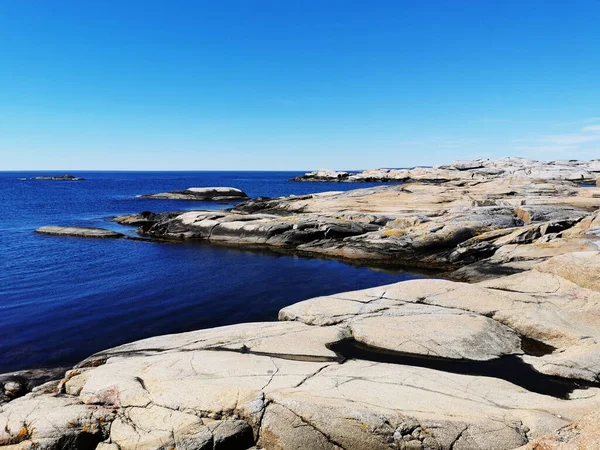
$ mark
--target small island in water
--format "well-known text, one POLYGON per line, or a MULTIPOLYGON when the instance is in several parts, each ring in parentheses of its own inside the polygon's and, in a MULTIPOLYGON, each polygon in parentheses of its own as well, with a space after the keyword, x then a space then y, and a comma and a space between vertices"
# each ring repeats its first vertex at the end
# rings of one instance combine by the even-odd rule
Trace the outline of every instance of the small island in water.
POLYGON ((30 178, 33 180, 52 181, 81 181, 85 180, 85 179, 81 177, 77 177, 69 174, 63 174, 65 175, 57 176, 39 176, 30 178))

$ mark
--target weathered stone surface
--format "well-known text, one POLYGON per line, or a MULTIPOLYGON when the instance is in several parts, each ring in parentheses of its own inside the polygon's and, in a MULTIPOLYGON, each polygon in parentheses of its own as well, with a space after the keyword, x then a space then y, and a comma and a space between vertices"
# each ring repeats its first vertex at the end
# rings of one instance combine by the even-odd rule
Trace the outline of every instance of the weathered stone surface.
MULTIPOLYGON (((413 361, 410 365, 385 360, 362 358, 346 359, 332 350, 349 339, 394 355, 435 356, 439 361, 468 360, 473 364, 523 359, 541 373, 598 382, 600 329, 600 293, 550 272, 529 271, 476 284, 459 283, 440 279, 416 280, 307 300, 281 310, 279 322, 237 325, 146 339, 97 353, 69 372, 58 387, 60 393, 34 392, 0 407, 0 445, 17 445, 21 448, 90 448, 117 449, 212 448, 244 449, 257 445, 265 449, 292 448, 356 449, 416 448, 423 449, 511 449, 533 442, 553 442, 554 436, 566 436, 574 442, 592 438, 585 427, 580 435, 565 435, 565 427, 600 408, 600 388, 571 385, 565 399, 536 392, 537 386, 526 388, 505 379, 503 374, 482 376, 430 368, 413 361), (526 335, 533 343, 520 339, 526 335)), ((595 271, 593 264, 586 265, 589 274, 595 271)))
POLYGON ((105 229, 99 228, 77 227, 49 226, 44 226, 35 230, 36 233, 58 236, 88 237, 97 238, 118 238, 125 237, 125 235, 121 233, 105 229))
POLYGON ((451 166, 419 167, 411 169, 371 169, 355 174, 330 170, 318 170, 293 179, 295 181, 331 181, 354 182, 394 181, 409 182, 436 182, 482 180, 511 177, 533 180, 544 180, 549 181, 564 180, 576 183, 596 183, 599 161, 580 161, 576 160, 544 162, 519 158, 509 157, 493 160, 485 159, 454 161, 451 166))
POLYGON ((598 252, 591 251, 589 252, 579 252, 567 253, 550 259, 535 266, 536 271, 554 274, 573 282, 582 287, 595 290, 600 292, 600 257, 598 252))
POLYGON ((584 217, 588 214, 587 212, 578 208, 560 207, 548 205, 533 205, 531 206, 521 206, 515 209, 516 215, 526 223, 537 222, 563 221, 568 220, 576 221, 584 217))
POLYGON ((510 449, 525 445, 598 442, 585 417, 600 408, 600 294, 599 283, 600 199, 575 185, 596 167, 589 162, 559 161, 541 164, 516 158, 457 163, 455 167, 390 169, 342 175, 348 179, 384 176, 411 184, 245 202, 232 210, 130 215, 114 220, 139 227, 139 232, 157 239, 199 239, 235 245, 256 245, 330 257, 454 268, 453 279, 484 280, 473 284, 440 279, 423 279, 307 300, 280 310, 280 322, 238 325, 147 339, 100 352, 66 373, 64 379, 0 407, 0 444, 24 448, 82 448, 81 441, 106 450, 184 448, 246 448, 257 445, 266 449, 307 448, 342 449, 510 449), (417 183, 417 179, 444 184, 417 183))
POLYGON ((600 412, 595 412, 585 416, 571 424, 561 428, 550 435, 538 438, 527 444, 517 450, 591 450, 599 448, 600 442, 600 412))
POLYGON ((452 167, 458 170, 469 170, 483 168, 484 166, 484 160, 457 160, 452 163, 452 167))
POLYGON ((230 187, 207 187, 205 188, 191 188, 181 191, 142 195, 141 197, 146 198, 178 200, 216 201, 221 201, 244 200, 249 198, 246 193, 245 193, 239 189, 230 187))
MULTIPOLYGON (((591 381, 600 381, 600 292, 587 289, 559 276, 531 270, 525 272, 472 285, 441 280, 415 280, 393 285, 309 300, 281 309, 280 319, 299 321, 313 325, 347 325, 357 341, 385 349, 455 358, 482 360, 519 352, 516 335, 526 336, 558 349, 551 354, 526 357, 526 361, 542 373, 591 381), (477 314, 478 320, 470 324, 470 316, 461 316, 467 313, 477 314), (496 329, 490 322, 503 326, 496 329), (418 320, 412 323, 410 319, 416 316, 418 320), (365 320, 368 326, 360 326, 365 320), (463 322, 459 330, 457 324, 463 322)), ((591 266, 587 271, 589 277, 598 272, 591 266)), ((600 259, 596 251, 595 258, 600 259)))
POLYGON ((25 370, 3 374, 0 374, 0 405, 7 402, 24 395, 41 386, 49 381, 60 379, 66 370, 65 368, 57 367, 58 368, 25 370))
POLYGON ((149 213, 116 219, 124 223, 138 224, 143 235, 158 239, 200 239, 232 245, 247 245, 271 247, 284 251, 407 266, 421 266, 449 269, 470 264, 476 265, 455 274, 456 279, 476 280, 485 275, 503 271, 519 271, 562 252, 595 248, 593 242, 578 224, 590 222, 590 211, 600 207, 600 199, 582 195, 586 188, 578 188, 564 181, 540 182, 517 178, 486 181, 449 182, 442 185, 413 183, 409 185, 393 186, 272 199, 256 199, 239 205, 231 211, 194 211, 156 215, 149 213), (532 263, 527 267, 519 267, 513 261, 526 261, 532 263))
POLYGON ((30 394, 2 406, 0 410, 0 446, 18 445, 12 448, 33 449, 82 449, 93 448, 108 436, 108 429, 116 413, 110 408, 102 406, 83 405, 77 398, 30 394))
POLYGON ((457 314, 449 310, 437 309, 431 312, 429 307, 423 307, 421 315, 416 311, 403 316, 404 311, 395 311, 401 315, 389 315, 385 313, 381 315, 352 321, 350 327, 353 337, 358 341, 376 347, 399 352, 458 359, 484 360, 496 358, 503 355, 521 353, 519 337, 510 329, 493 320, 482 316, 466 314, 457 314))
POLYGON ((135 214, 130 214, 114 217, 111 221, 124 225, 137 227, 142 232, 148 231, 153 225, 159 222, 167 221, 183 214, 183 211, 177 212, 155 213, 147 211, 135 214))

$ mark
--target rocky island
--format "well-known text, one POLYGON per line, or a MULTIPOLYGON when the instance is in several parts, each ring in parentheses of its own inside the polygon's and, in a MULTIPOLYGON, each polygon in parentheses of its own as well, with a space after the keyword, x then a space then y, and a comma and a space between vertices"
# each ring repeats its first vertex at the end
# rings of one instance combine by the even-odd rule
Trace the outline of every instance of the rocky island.
POLYGON ((36 233, 57 236, 89 237, 94 238, 118 238, 125 237, 125 235, 121 233, 101 228, 80 227, 62 226, 44 226, 35 230, 36 233))
POLYGON ((0 407, 0 446, 9 449, 84 449, 117 450, 181 448, 222 449, 323 449, 536 450, 597 448, 600 437, 600 251, 600 188, 580 186, 597 180, 594 162, 567 162, 582 173, 550 170, 565 164, 557 162, 486 174, 469 162, 456 169, 434 169, 452 174, 444 180, 441 175, 404 179, 410 183, 347 191, 246 201, 229 210, 131 214, 115 220, 138 228, 140 235, 160 241, 205 240, 216 244, 268 248, 283 252, 398 266, 436 268, 440 278, 415 280, 307 300, 281 309, 278 322, 248 323, 146 339, 97 353, 66 372, 62 379, 48 382, 0 407))
POLYGON ((84 178, 80 177, 72 176, 74 175, 64 174, 66 175, 58 176, 39 176, 31 178, 33 180, 59 181, 81 181, 85 180, 84 178))
POLYGON ((245 200, 249 198, 248 195, 239 189, 230 187, 209 187, 201 188, 193 187, 182 191, 167 192, 163 193, 141 195, 142 198, 164 199, 171 200, 185 200, 208 201, 234 201, 245 200))

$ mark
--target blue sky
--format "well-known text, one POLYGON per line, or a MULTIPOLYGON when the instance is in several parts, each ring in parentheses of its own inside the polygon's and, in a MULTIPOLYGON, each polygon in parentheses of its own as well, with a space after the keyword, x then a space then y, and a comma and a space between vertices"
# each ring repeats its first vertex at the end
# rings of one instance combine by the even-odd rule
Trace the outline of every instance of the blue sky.
POLYGON ((212 1, 104 1, 2 0, 0 6, 0 170, 87 169, 107 170, 304 169, 323 168, 352 169, 436 164, 462 158, 517 155, 539 159, 600 158, 600 1, 473 1, 232 0, 212 1))

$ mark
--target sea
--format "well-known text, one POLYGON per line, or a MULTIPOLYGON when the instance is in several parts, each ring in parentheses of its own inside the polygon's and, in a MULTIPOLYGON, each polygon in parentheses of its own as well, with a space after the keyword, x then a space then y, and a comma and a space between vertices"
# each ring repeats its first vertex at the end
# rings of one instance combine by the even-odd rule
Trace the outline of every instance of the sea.
POLYGON ((333 260, 284 255, 269 251, 231 248, 195 242, 171 244, 122 239, 112 240, 38 235, 33 231, 43 225, 61 225, 109 228, 134 235, 135 231, 110 221, 114 216, 128 213, 230 208, 234 203, 221 203, 143 199, 138 195, 200 187, 223 186, 240 188, 252 197, 262 196, 271 197, 346 190, 380 185, 376 183, 347 183, 289 182, 301 172, 97 172, 70 172, 85 181, 43 181, 30 178, 42 175, 62 175, 62 172, 0 172, 0 373, 26 369, 70 366, 98 351, 143 338, 239 323, 277 320, 277 313, 283 307, 308 298, 391 283, 424 276, 400 271, 355 265, 333 260))

